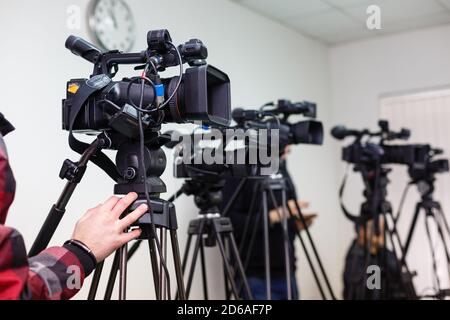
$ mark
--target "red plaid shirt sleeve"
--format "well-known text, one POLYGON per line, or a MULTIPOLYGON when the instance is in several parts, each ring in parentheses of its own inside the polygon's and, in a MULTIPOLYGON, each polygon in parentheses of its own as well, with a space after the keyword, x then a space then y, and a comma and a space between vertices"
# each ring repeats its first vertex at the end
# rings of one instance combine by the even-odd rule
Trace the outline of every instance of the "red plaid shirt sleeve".
POLYGON ((29 259, 28 260, 23 239, 19 232, 13 229, 0 225, 0 299, 45 299, 49 300, 68 299, 74 296, 80 289, 84 280, 85 276, 82 264, 77 256, 69 250, 63 247, 52 247, 45 250, 38 255, 29 259))

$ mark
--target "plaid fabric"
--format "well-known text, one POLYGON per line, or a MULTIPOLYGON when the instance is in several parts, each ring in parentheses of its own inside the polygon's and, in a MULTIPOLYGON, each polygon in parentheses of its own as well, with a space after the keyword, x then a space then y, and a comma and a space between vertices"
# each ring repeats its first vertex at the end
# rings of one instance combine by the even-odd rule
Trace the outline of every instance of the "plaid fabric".
POLYGON ((3 117, 0 113, 0 299, 69 299, 78 292, 85 278, 85 273, 81 262, 76 254, 64 247, 55 247, 49 248, 33 258, 28 259, 22 236, 15 230, 4 226, 8 210, 14 198, 15 190, 15 181, 9 164, 8 157, 2 134, 4 126, 3 117))
POLYGON ((8 210, 14 199, 16 183, 11 169, 9 164, 7 150, 4 142, 3 137, 0 132, 0 224, 4 224, 7 216, 8 210))
POLYGON ((54 300, 61 299, 69 299, 78 292, 84 280, 85 276, 82 266, 78 258, 75 254, 63 247, 51 247, 31 259, 27 259, 24 242, 22 236, 15 230, 0 225, 0 299, 50 299, 54 300))

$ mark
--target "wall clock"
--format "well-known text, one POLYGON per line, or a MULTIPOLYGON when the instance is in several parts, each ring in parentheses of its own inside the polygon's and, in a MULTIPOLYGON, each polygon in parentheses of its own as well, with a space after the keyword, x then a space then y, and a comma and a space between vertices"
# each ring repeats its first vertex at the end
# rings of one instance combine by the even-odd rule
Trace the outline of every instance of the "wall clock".
POLYGON ((93 0, 90 5, 88 16, 88 24, 90 33, 97 45, 101 47, 104 50, 117 50, 126 52, 132 49, 135 39, 135 21, 130 8, 124 0, 93 0))

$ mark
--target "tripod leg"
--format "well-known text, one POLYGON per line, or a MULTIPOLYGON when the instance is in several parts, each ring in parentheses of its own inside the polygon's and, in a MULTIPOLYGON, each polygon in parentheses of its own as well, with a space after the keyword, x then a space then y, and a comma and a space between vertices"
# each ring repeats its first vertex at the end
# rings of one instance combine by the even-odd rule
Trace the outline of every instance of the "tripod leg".
POLYGON ((240 193, 241 190, 245 184, 245 183, 247 180, 247 178, 241 180, 237 188, 228 202, 227 205, 222 212, 222 216, 226 217, 233 204, 234 204, 237 197, 240 193))
MULTIPOLYGON (((353 289, 354 289, 353 283, 354 281, 352 275, 356 274, 354 273, 356 262, 355 264, 356 259, 355 258, 356 254, 354 252, 350 252, 347 257, 350 257, 351 261, 349 277, 349 279, 347 279, 344 275, 344 282, 343 286, 344 288, 343 299, 346 300, 354 300, 354 293, 353 289)), ((352 250, 352 249, 353 248, 349 249, 352 250)))
POLYGON ((299 214, 299 218, 302 223, 305 227, 305 231, 310 244, 313 251, 313 253, 316 259, 324 281, 332 300, 336 300, 336 298, 328 277, 326 272, 323 266, 322 261, 317 250, 311 235, 307 226, 306 220, 297 201, 294 201, 297 210, 299 214))
MULTIPOLYGON (((181 283, 185 284, 184 283, 184 276, 187 265, 190 250, 192 239, 192 234, 189 233, 185 247, 183 258, 181 266, 181 282, 177 280, 178 284, 181 283)), ((179 287, 178 289, 175 298, 176 300, 180 298, 181 300, 181 297, 179 297, 180 293, 179 287)), ((183 284, 183 289, 185 297, 182 301, 187 299, 186 293, 184 285, 183 284)), ((173 238, 172 240, 172 246, 173 244, 173 238)))
MULTIPOLYGON (((222 212, 221 215, 224 217, 226 217, 229 211, 235 202, 236 199, 239 195, 241 190, 244 186, 246 181, 247 181, 247 178, 243 179, 242 178, 238 186, 232 195, 225 208, 222 212)), ((227 280, 227 273, 224 265, 223 271, 224 275, 225 297, 225 299, 228 300, 230 299, 230 291, 229 284, 227 280)), ((244 240, 241 244, 245 241, 248 229, 249 223, 249 218, 246 219, 246 220, 242 238, 244 240)), ((255 192, 252 197, 249 213, 253 211, 253 207, 256 196, 255 192)), ((227 251, 227 248, 224 249, 227 251)))
POLYGON ((118 270, 119 270, 119 250, 116 250, 113 261, 106 289, 105 293, 104 300, 110 300, 111 298, 115 282, 118 270))
POLYGON ((411 223, 405 244, 404 249, 403 260, 406 261, 406 258, 410 244, 412 237, 417 221, 420 212, 421 206, 422 208, 422 203, 418 203, 416 206, 415 211, 412 222, 411 223))
POLYGON ((444 225, 446 231, 449 236, 450 234, 450 227, 447 221, 444 213, 440 204, 438 202, 437 207, 437 209, 439 213, 441 219, 444 225))
POLYGON ((206 270, 205 257, 204 248, 204 244, 202 240, 200 243, 200 256, 201 264, 202 282, 203 286, 204 300, 209 300, 208 295, 207 277, 206 270))
MULTIPOLYGON (((281 213, 277 210, 280 217, 281 224, 283 233, 283 237, 285 266, 286 281, 287 295, 287 300, 292 300, 292 286, 291 275, 290 250, 289 238, 288 229, 288 223, 286 211, 287 206, 286 195, 286 191, 283 189, 281 190, 282 198, 281 213)), ((280 208, 276 200, 273 190, 269 189, 269 193, 273 204, 275 208, 280 208)))
POLYGON ((157 300, 161 300, 162 296, 160 295, 162 294, 160 290, 160 276, 158 268, 158 259, 154 237, 156 236, 151 229, 150 225, 148 229, 149 234, 149 238, 148 240, 150 256, 153 278, 154 285, 156 297, 157 300))
POLYGON ((188 237, 187 242, 185 248, 182 264, 182 271, 184 275, 187 265, 187 261, 189 256, 190 248, 192 240, 192 234, 189 234, 188 237))
POLYGON ((188 298, 189 296, 193 278, 195 270, 195 267, 198 255, 201 240, 202 242, 203 240, 203 232, 205 225, 205 221, 203 218, 200 222, 199 228, 199 232, 198 232, 196 241, 194 249, 193 256, 191 262, 190 270, 188 275, 188 279, 186 289, 186 297, 188 298))
POLYGON ((232 270, 231 265, 226 254, 225 249, 224 243, 221 235, 215 227, 214 223, 213 225, 214 231, 219 248, 224 264, 225 269, 227 274, 228 280, 230 284, 232 292, 235 298, 238 299, 239 296, 236 284, 234 280, 234 276, 232 270))
MULTIPOLYGON (((306 246, 303 238, 299 230, 295 229, 297 237, 299 240, 306 258, 307 260, 316 283, 322 299, 326 301, 326 297, 321 283, 318 277, 317 272, 311 258, 309 251, 306 246)), ((290 208, 288 207, 289 212, 292 217, 294 213, 292 213, 290 208)))
POLYGON ((227 279, 227 274, 224 264, 223 267, 223 272, 224 282, 225 296, 225 300, 230 300, 231 298, 231 292, 229 287, 229 283, 227 279))
MULTIPOLYGON (((162 300, 166 300, 167 298, 166 278, 165 273, 162 262, 160 260, 159 273, 160 277, 159 286, 159 290, 161 297, 162 300)), ((160 229, 161 249, 161 253, 163 257, 164 261, 167 261, 167 229, 163 228, 160 229)))
POLYGON ((409 279, 405 279, 401 274, 401 283, 404 290, 409 300, 413 300, 417 299, 417 297, 414 286, 411 280, 410 276, 411 274, 407 263, 398 257, 402 257, 404 251, 399 234, 398 233, 393 215, 391 211, 388 211, 386 217, 386 222, 385 220, 386 226, 387 234, 390 240, 391 245, 396 259, 396 263, 398 270, 402 273, 404 269, 409 279), (389 215, 393 222, 393 227, 391 231, 388 224, 387 215, 389 215), (401 256, 398 255, 395 245, 394 240, 395 235, 397 243, 400 248, 401 256))
MULTIPOLYGON (((262 216, 262 211, 260 206, 255 212, 251 211, 247 212, 249 216, 256 215, 254 222, 255 223, 252 227, 252 232, 251 232, 248 246, 246 254, 243 253, 244 243, 246 243, 246 237, 243 237, 239 245, 238 250, 240 257, 244 257, 245 256, 244 266, 244 270, 247 270, 248 265, 250 260, 257 233, 257 231, 260 227, 262 216)), ((247 219, 248 221, 248 216, 247 219)))
POLYGON ((253 213, 254 215, 254 209, 256 201, 256 195, 258 194, 255 189, 251 200, 247 216, 245 222, 244 229, 242 235, 242 240, 239 247, 239 252, 243 251, 242 250, 243 245, 245 242, 247 238, 247 236, 248 230, 251 225, 252 219, 251 220, 253 213))
MULTIPOLYGON (((258 216, 256 221, 257 225, 254 226, 254 230, 252 232, 249 244, 248 249, 245 255, 242 252, 242 245, 238 250, 239 257, 241 257, 245 256, 245 260, 243 266, 244 274, 247 269, 250 261, 254 246, 257 232, 257 230, 260 226, 261 220, 259 216, 258 216)), ((239 294, 241 293, 244 287, 244 283, 242 281, 239 286, 239 291, 238 289, 239 294)), ((262 210, 259 214, 261 216, 262 214, 262 210)))
POLYGON ((257 230, 262 222, 262 218, 263 214, 260 210, 256 219, 256 224, 253 229, 249 243, 248 250, 246 254, 244 255, 243 251, 242 253, 243 248, 242 243, 243 245, 243 241, 242 241, 240 246, 239 247, 239 253, 241 257, 245 256, 244 266, 244 270, 247 270, 248 266, 253 250, 257 233, 257 230))
MULTIPOLYGON (((115 253, 107 285, 105 293, 104 300, 110 300, 111 298, 117 275, 117 273, 119 269, 119 252, 118 249, 115 253)), ((128 261, 132 257, 139 247, 142 241, 143 240, 138 240, 133 243, 133 244, 128 252, 128 261)))
POLYGON ((137 239, 132 245, 128 251, 128 261, 132 258, 142 242, 142 240, 141 239, 137 239))
POLYGON ((267 191, 263 191, 262 195, 263 209, 263 213, 262 217, 263 221, 264 239, 265 257, 265 265, 266 287, 266 296, 267 300, 271 300, 271 283, 270 264, 270 260, 269 237, 269 227, 268 223, 269 217, 267 197, 267 191))
MULTIPOLYGON (((436 212, 434 215, 434 218, 437 228, 438 233, 442 243, 446 259, 447 267, 448 272, 450 269, 450 256, 449 254, 447 241, 445 236, 443 227, 442 226, 443 222, 442 220, 443 216, 440 213, 440 212, 437 207, 437 212, 439 215, 439 217, 436 216, 436 212)), ((439 289, 441 289, 440 287, 439 285, 439 289)))
MULTIPOLYGON (((175 271, 177 283, 177 297, 182 300, 186 300, 186 294, 184 284, 183 275, 183 271, 182 267, 178 241, 177 232, 176 230, 170 230, 171 243, 172 247, 172 251, 175 271)), ((189 239, 188 244, 191 243, 189 239)))
POLYGON ((370 229, 365 221, 363 224, 363 233, 364 237, 363 241, 364 251, 364 266, 362 270, 363 272, 363 281, 362 281, 357 294, 357 300, 378 300, 373 295, 369 296, 369 291, 367 288, 367 283, 368 275, 366 271, 369 265, 373 264, 380 265, 376 260, 371 263, 371 241, 368 239, 372 239, 374 231, 375 225, 374 223, 370 229))
POLYGON ((445 256, 446 254, 447 266, 450 271, 450 256, 448 248, 448 246, 444 232, 444 230, 447 230, 447 233, 450 234, 448 231, 448 225, 445 219, 445 216, 439 204, 436 208, 438 216, 437 218, 436 213, 435 214, 435 219, 438 229, 439 234, 444 248, 445 256))
POLYGON ((95 300, 95 297, 97 292, 100 279, 102 271, 104 265, 104 261, 103 261, 99 263, 98 263, 94 273, 90 289, 88 295, 88 300, 95 300))
MULTIPOLYGON (((383 261, 383 265, 385 269, 385 275, 382 279, 382 288, 383 288, 387 289, 387 290, 383 290, 381 293, 383 299, 385 300, 390 299, 390 293, 388 289, 388 286, 390 280, 389 279, 389 274, 388 267, 389 269, 387 258, 387 242, 386 238, 387 232, 386 227, 384 227, 382 232, 383 250, 382 252, 383 256, 382 255, 383 261)), ((385 220, 385 216, 384 215, 380 216, 385 220)))
MULTIPOLYGON (((226 271, 223 260, 222 262, 223 272, 224 281, 225 299, 226 300, 230 300, 231 296, 230 288, 229 287, 229 283, 227 280, 227 275, 226 271)), ((227 257, 228 255, 228 251, 225 243, 225 250, 227 257)))
POLYGON ((126 300, 126 286, 127 266, 127 244, 124 244, 119 250, 119 268, 120 272, 119 291, 119 300, 126 300))
MULTIPOLYGON (((386 221, 385 221, 389 236, 390 236, 392 248, 397 259, 400 260, 399 257, 402 257, 404 254, 405 250, 400 238, 399 233, 396 226, 396 221, 391 211, 388 211, 386 215, 386 221), (392 221, 392 228, 389 228, 387 217, 390 216, 392 221), (399 246, 401 256, 397 253, 397 251, 394 240, 394 236, 397 243, 398 248, 399 246)), ((400 261, 403 266, 409 271, 409 269, 406 263, 406 261, 400 261)))
MULTIPOLYGON (((104 300, 110 300, 112 296, 112 295, 118 270, 119 270, 119 250, 116 250, 110 272, 104 297, 104 300)), ((136 240, 138 241, 134 242, 132 246, 128 252, 128 255, 127 260, 128 260, 132 257, 139 247, 142 241, 143 240, 136 240)))
MULTIPOLYGON (((252 293, 247 280, 239 253, 235 240, 233 233, 230 233, 229 238, 229 240, 231 247, 230 249, 235 258, 236 264, 237 262, 238 272, 241 279, 241 283, 242 283, 245 289, 247 297, 247 299, 252 300, 253 300, 252 293)), ((239 290, 239 294, 240 292, 242 290, 239 290)))
POLYGON ((437 289, 438 293, 441 288, 440 287, 440 282, 437 269, 437 264, 435 252, 433 244, 429 226, 428 221, 429 217, 432 217, 432 215, 430 216, 427 215, 425 218, 425 227, 427 236, 429 243, 430 249, 432 256, 432 264, 434 276, 437 287, 437 289))

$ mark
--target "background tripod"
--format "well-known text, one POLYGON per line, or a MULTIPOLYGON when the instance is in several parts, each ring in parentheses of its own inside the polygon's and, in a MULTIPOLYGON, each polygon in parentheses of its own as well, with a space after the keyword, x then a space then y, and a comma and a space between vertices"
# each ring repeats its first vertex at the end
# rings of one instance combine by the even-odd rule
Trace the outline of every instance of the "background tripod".
MULTIPOLYGON (((421 195, 421 200, 416 205, 415 210, 406 239, 402 260, 405 261, 411 242, 420 213, 423 212, 425 228, 430 248, 434 275, 437 287, 437 297, 441 299, 445 297, 441 293, 446 292, 448 296, 448 290, 441 288, 441 286, 437 270, 437 262, 430 229, 429 220, 433 221, 435 225, 442 244, 445 255, 447 266, 447 271, 450 275, 450 255, 446 237, 450 236, 450 228, 440 203, 433 198, 433 194, 435 189, 435 176, 430 172, 425 178, 410 182, 416 184, 421 195)), ((398 215, 396 221, 396 223, 400 217, 398 215)))
MULTIPOLYGON (((194 202, 200 210, 198 219, 192 220, 189 225, 187 242, 182 264, 182 272, 184 276, 188 263, 189 253, 192 245, 193 237, 196 237, 187 280, 185 298, 189 296, 199 252, 200 256, 203 292, 205 301, 209 299, 205 254, 205 247, 213 247, 218 245, 224 268, 226 289, 230 284, 233 295, 237 299, 242 298, 241 292, 242 287, 245 289, 246 298, 251 299, 252 295, 246 278, 233 233, 233 228, 230 219, 222 216, 219 212, 218 206, 222 201, 222 196, 223 180, 212 177, 197 177, 191 180, 187 180, 183 185, 168 201, 173 201, 182 194, 190 195, 194 195, 194 202), (232 267, 232 262, 236 263, 237 269, 232 267), (238 291, 238 283, 242 284, 238 291)), ((140 245, 141 239, 134 243, 129 252, 128 259, 132 257, 140 245)), ((114 286, 114 283, 110 276, 109 286, 114 286)), ((226 299, 230 298, 227 290, 226 299)), ((113 272, 117 273, 117 269, 113 272)))
MULTIPOLYGON (((138 193, 138 199, 130 206, 129 210, 133 210, 143 203, 150 203, 150 211, 142 216, 136 224, 142 229, 141 239, 148 239, 153 277, 157 299, 170 298, 168 269, 164 268, 164 273, 158 270, 158 243, 156 228, 161 229, 162 243, 159 263, 165 266, 166 256, 165 250, 167 229, 170 233, 178 291, 180 299, 185 299, 185 292, 182 277, 180 256, 176 231, 177 227, 175 208, 172 203, 159 199, 159 194, 167 191, 166 187, 159 177, 164 171, 166 164, 166 159, 158 138, 152 140, 145 146, 143 164, 139 160, 139 142, 120 141, 116 158, 116 165, 119 175, 114 190, 116 194, 126 194, 132 191, 138 193), (143 179, 142 170, 146 170, 147 180, 143 179), (167 295, 162 291, 167 288, 167 295)), ((69 180, 57 202, 50 211, 30 251, 29 256, 35 255, 47 247, 62 218, 67 204, 76 187, 83 177, 88 162, 102 149, 111 147, 111 139, 102 133, 84 152, 79 162, 75 163, 69 160, 65 161, 60 173, 60 177, 69 180)), ((117 251, 115 255, 111 274, 116 275, 118 268, 120 271, 119 299, 126 299, 126 280, 127 244, 117 251)), ((103 266, 103 261, 96 267, 88 299, 94 299, 96 294, 103 266)), ((111 298, 112 287, 109 282, 105 298, 111 298)))
MULTIPOLYGON (((241 257, 244 257, 244 268, 247 269, 255 242, 258 229, 262 226, 264 237, 265 270, 266 288, 266 295, 267 299, 271 300, 271 278, 269 240, 269 204, 272 203, 274 208, 279 208, 278 212, 283 232, 283 237, 284 259, 288 299, 292 299, 292 264, 290 260, 289 250, 293 250, 290 246, 288 231, 288 215, 292 218, 300 220, 305 227, 305 231, 326 286, 331 299, 336 299, 315 245, 307 226, 306 220, 297 201, 294 201, 298 215, 294 215, 287 202, 287 179, 280 174, 269 176, 242 179, 229 201, 222 214, 225 215, 230 211, 246 182, 252 180, 256 182, 246 220, 239 248, 241 257), (249 243, 247 252, 243 252, 244 244, 248 241, 249 243), (277 200, 275 192, 281 194, 281 201, 277 200), (259 200, 261 207, 257 207, 259 200)), ((310 255, 303 238, 299 230, 295 228, 296 235, 299 239, 304 252, 323 300, 327 298, 310 255)))
MULTIPOLYGON (((354 248, 359 248, 357 240, 351 253, 352 257, 352 266, 349 271, 350 279, 349 287, 345 294, 347 299, 367 300, 390 299, 417 299, 416 294, 412 283, 411 274, 405 260, 397 258, 403 254, 404 250, 398 234, 392 212, 392 206, 387 200, 387 186, 389 182, 388 174, 391 170, 378 164, 372 165, 356 164, 354 170, 361 172, 365 188, 363 193, 366 200, 361 207, 360 216, 356 217, 351 215, 341 203, 345 215, 356 224, 358 235, 362 227, 363 243, 363 268, 356 272, 356 268, 360 261, 360 251, 354 248), (368 267, 372 265, 379 266, 381 273, 381 288, 373 289, 367 287, 368 267), (393 268, 401 285, 401 294, 390 286, 396 280, 389 278, 393 268), (388 251, 387 244, 388 239, 392 248, 392 252, 388 251), (393 222, 392 228, 389 228, 388 216, 393 222), (369 221, 372 221, 372 228, 367 227, 369 221), (374 244, 372 239, 382 239, 374 244), (396 245, 401 251, 397 253, 396 245), (390 263, 395 259, 394 266, 390 263)), ((340 191, 341 200, 345 183, 345 178, 340 191)))
MULTIPOLYGON (((194 274, 199 252, 200 256, 202 279, 203 285, 204 299, 208 301, 208 293, 207 276, 205 260, 205 247, 213 247, 218 245, 223 263, 225 275, 225 285, 227 289, 229 284, 232 292, 236 299, 242 298, 240 289, 238 291, 238 283, 243 285, 246 299, 252 299, 252 294, 245 275, 244 270, 233 233, 233 228, 230 219, 221 215, 218 206, 222 201, 222 190, 224 183, 222 179, 203 177, 186 181, 182 189, 186 195, 194 195, 194 200, 196 205, 200 210, 198 218, 190 222, 188 230, 188 237, 183 259, 182 268, 184 273, 187 267, 189 254, 194 236, 196 237, 186 285, 186 297, 189 297, 190 290, 194 274), (233 268, 232 261, 237 266, 237 270, 233 268)), ((229 298, 228 293, 226 298, 229 298)))

